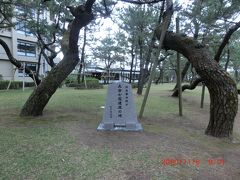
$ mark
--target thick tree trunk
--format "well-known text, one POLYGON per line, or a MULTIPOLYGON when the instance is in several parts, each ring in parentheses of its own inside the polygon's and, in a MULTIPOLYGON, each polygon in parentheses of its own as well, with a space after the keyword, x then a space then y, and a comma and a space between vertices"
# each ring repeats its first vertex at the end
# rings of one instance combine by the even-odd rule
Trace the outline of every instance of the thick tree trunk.
POLYGON ((209 91, 211 100, 210 105, 210 119, 209 124, 206 130, 206 134, 218 137, 232 137, 233 125, 234 121, 238 108, 238 99, 236 83, 234 81, 228 73, 221 69, 220 65, 211 57, 208 48, 194 40, 189 38, 183 37, 180 35, 173 33, 167 33, 164 42, 164 49, 170 49, 175 50, 180 53, 184 55, 191 63, 197 72, 203 80, 209 91))
POLYGON ((91 8, 95 0, 88 0, 85 5, 85 10, 80 6, 75 8, 69 7, 71 12, 75 17, 70 28, 69 41, 69 46, 66 53, 62 61, 50 71, 48 75, 32 93, 23 107, 20 114, 22 116, 35 116, 42 115, 43 110, 46 105, 59 86, 62 82, 72 71, 79 62, 78 51, 78 40, 80 29, 85 26, 93 19, 93 15, 91 11, 91 8))

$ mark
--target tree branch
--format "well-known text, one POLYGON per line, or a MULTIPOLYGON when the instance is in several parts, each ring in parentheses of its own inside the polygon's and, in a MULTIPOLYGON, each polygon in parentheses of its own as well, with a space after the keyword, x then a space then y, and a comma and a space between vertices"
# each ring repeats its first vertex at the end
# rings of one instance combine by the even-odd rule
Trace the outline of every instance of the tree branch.
POLYGON ((96 0, 88 0, 85 5, 86 13, 87 11, 90 15, 92 12, 92 7, 95 1, 96 0))
MULTIPOLYGON (((234 25, 235 26, 230 27, 228 31, 225 35, 222 42, 219 47, 217 52, 214 57, 214 58, 218 63, 220 60, 221 55, 223 51, 223 50, 229 41, 231 37, 232 34, 236 31, 237 31, 240 26, 240 20, 239 22, 234 25)), ((193 84, 187 85, 183 85, 182 87, 182 91, 186 90, 187 89, 191 90, 195 89, 198 84, 203 81, 201 78, 198 78, 191 83, 193 84)), ((177 97, 178 95, 178 89, 175 89, 174 93, 172 95, 173 97, 177 97)), ((238 92, 239 94, 239 91, 238 92)))
MULTIPOLYGON (((203 81, 203 79, 202 78, 198 78, 190 84, 186 84, 182 86, 182 92, 187 89, 192 90, 196 88, 199 83, 203 81)), ((172 95, 172 97, 178 97, 179 92, 177 88, 172 95)))
MULTIPOLYGON (((11 20, 9 20, 8 16, 3 12, 2 11, 0 8, 0 14, 2 14, 3 18, 2 22, 7 21, 9 24, 9 26, 13 26, 13 22, 12 24, 11 20)), ((7 23, 6 22, 6 24, 7 24, 7 23)))
POLYGON ((235 26, 230 27, 228 31, 225 35, 221 44, 219 47, 217 52, 214 58, 218 63, 220 61, 220 57, 222 53, 224 48, 229 41, 229 38, 230 40, 232 34, 236 31, 237 31, 237 30, 240 26, 240 21, 238 22, 234 25, 235 26))
MULTIPOLYGON (((20 68, 22 68, 22 64, 16 59, 13 57, 11 52, 7 44, 1 39, 0 38, 0 43, 4 49, 9 59, 9 61, 19 69, 20 68)), ((27 67, 25 67, 25 72, 34 80, 36 80, 37 85, 39 85, 41 81, 36 75, 36 74, 32 72, 32 70, 27 67)))

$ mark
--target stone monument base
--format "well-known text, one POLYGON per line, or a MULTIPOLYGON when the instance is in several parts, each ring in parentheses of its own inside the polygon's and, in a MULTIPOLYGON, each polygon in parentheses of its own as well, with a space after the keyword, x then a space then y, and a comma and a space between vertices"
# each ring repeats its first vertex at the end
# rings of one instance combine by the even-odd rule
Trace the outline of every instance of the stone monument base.
POLYGON ((143 131, 142 125, 139 123, 130 124, 122 125, 116 125, 112 123, 107 124, 105 123, 100 123, 97 129, 97 130, 102 131, 136 131, 134 132, 139 131, 143 131))

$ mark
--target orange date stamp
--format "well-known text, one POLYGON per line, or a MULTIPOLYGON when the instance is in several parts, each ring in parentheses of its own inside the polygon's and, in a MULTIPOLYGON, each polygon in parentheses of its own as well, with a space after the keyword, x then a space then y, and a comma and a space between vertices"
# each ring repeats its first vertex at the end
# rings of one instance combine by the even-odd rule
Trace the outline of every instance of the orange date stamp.
MULTIPOLYGON (((191 166, 195 166, 199 167, 201 163, 201 160, 199 159, 184 159, 170 158, 166 158, 168 159, 163 159, 162 162, 163 165, 166 166, 184 165, 191 166)), ((216 165, 224 165, 224 160, 223 158, 219 158, 217 159, 209 159, 208 158, 207 163, 209 166, 216 165)))

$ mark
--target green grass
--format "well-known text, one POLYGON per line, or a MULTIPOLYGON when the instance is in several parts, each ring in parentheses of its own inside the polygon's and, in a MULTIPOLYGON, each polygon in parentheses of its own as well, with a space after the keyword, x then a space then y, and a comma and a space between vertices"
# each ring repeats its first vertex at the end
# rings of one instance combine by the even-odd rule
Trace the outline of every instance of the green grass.
MULTIPOLYGON (((88 90, 59 89, 50 101, 45 112, 51 115, 38 118, 22 118, 17 115, 21 107, 24 103, 31 92, 31 90, 27 90, 23 92, 20 90, 12 90, 7 92, 1 91, 0 94, 0 145, 0 179, 45 179, 70 178, 77 177, 80 179, 94 179, 100 174, 105 172, 104 170, 109 168, 112 164, 111 156, 108 150, 100 150, 90 149, 86 147, 80 147, 66 129, 57 127, 56 124, 62 121, 77 121, 77 119, 71 118, 71 113, 66 111, 72 108, 72 112, 77 111, 83 111, 96 112, 104 102, 104 97, 105 91, 103 90, 96 93, 96 91, 88 90)), ((91 112, 90 115, 81 116, 82 121, 87 121, 87 118, 91 118, 91 112)))
MULTIPOLYGON (((111 153, 106 149, 97 150, 79 146, 75 139, 71 136, 68 130, 58 124, 69 122, 78 121, 86 123, 95 128, 101 119, 103 111, 100 107, 104 105, 105 101, 106 89, 92 90, 77 90, 69 88, 63 88, 57 90, 45 109, 44 116, 36 118, 23 118, 18 116, 20 109, 30 94, 32 90, 28 89, 24 91, 20 90, 1 91, 0 94, 0 145, 0 179, 43 179, 72 178, 77 177, 77 179, 94 179, 109 170, 113 165, 121 167, 123 162, 130 161, 129 157, 137 160, 142 157, 146 166, 150 164, 147 160, 148 155, 144 157, 138 153, 134 155, 129 154, 119 159, 120 164, 113 161, 111 153), (76 113, 81 114, 76 117, 76 113)), ((170 113, 176 111, 176 106, 174 100, 169 100, 165 97, 150 95, 145 114, 147 116, 156 116, 170 113)), ((135 96, 138 112, 143 98, 135 96)), ((158 93, 160 88, 153 87, 150 94, 158 93)), ((165 86, 162 90, 166 91, 169 88, 165 86)))
POLYGON ((78 177, 84 178, 89 177, 94 179, 101 171, 103 171, 110 166, 112 161, 109 152, 106 150, 99 151, 86 148, 80 148, 76 146, 73 138, 65 130, 52 127, 31 127, 33 128, 25 127, 16 128, 0 128, 0 140, 1 144, 0 149, 0 179, 48 179, 66 177, 78 177))
MULTIPOLYGON (((177 112, 178 108, 178 104, 176 104, 176 99, 174 98, 169 98, 169 95, 172 93, 168 91, 174 87, 171 84, 169 85, 159 86, 153 85, 150 91, 148 99, 145 107, 144 116, 148 116, 150 117, 155 116, 159 117, 160 116, 166 116, 171 113, 176 112, 177 112), (159 94, 161 92, 167 95, 163 96, 159 96, 156 94, 159 94), (159 88, 160 86, 161 88, 161 89, 159 88)), ((136 99, 136 102, 137 112, 139 112, 143 100, 143 96, 138 96, 134 99, 136 99)))
MULTIPOLYGON (((76 137, 81 135, 81 129, 76 128, 75 133, 80 133, 80 135, 74 135, 69 127, 73 127, 77 124, 90 129, 95 129, 102 118, 103 110, 101 107, 105 102, 106 89, 90 90, 77 90, 69 88, 60 88, 52 97, 44 111, 44 116, 33 118, 32 117, 24 118, 18 116, 20 109, 30 94, 32 90, 29 89, 23 92, 20 90, 0 91, 0 179, 96 179, 104 177, 107 179, 115 179, 119 174, 124 179, 124 175, 125 171, 132 173, 147 175, 154 179, 170 179, 170 176, 183 171, 188 173, 180 175, 187 178, 189 174, 197 173, 197 170, 171 166, 164 170, 161 165, 161 160, 167 157, 173 157, 177 152, 170 147, 175 145, 171 138, 168 142, 156 143, 152 147, 132 149, 109 149, 108 147, 102 148, 93 145, 89 146, 83 143, 76 137)), ((169 92, 174 86, 174 84, 166 84, 164 85, 152 86, 144 115, 146 117, 156 121, 162 118, 172 117, 177 116, 178 108, 177 98, 170 98, 171 92, 169 92)), ((181 129, 174 123, 170 126, 170 118, 168 124, 142 122, 146 134, 159 138, 168 136, 176 140, 180 137, 200 144, 203 140, 202 146, 207 149, 214 144, 211 140, 205 142, 205 136, 186 131, 186 129, 181 129), (172 131, 176 136, 171 136, 172 131)), ((184 96, 195 98, 199 98, 201 94, 201 87, 194 91, 187 91, 184 96)), ((141 96, 134 96, 138 113, 139 111, 143 97, 141 96)), ((103 142, 107 144, 113 135, 106 136, 102 135, 103 142)), ((117 135, 113 137, 120 141, 128 141, 117 135)), ((177 148, 184 149, 184 144, 179 144, 177 148)), ((194 154, 195 152, 188 149, 187 154, 194 154)), ((188 121, 183 119, 178 124, 185 123, 188 121)), ((222 144, 215 146, 220 149, 222 144)), ((85 137, 87 142, 89 137, 85 137)), ((131 133, 128 137, 132 138, 131 133)), ((136 88, 133 93, 136 94, 136 88)))

